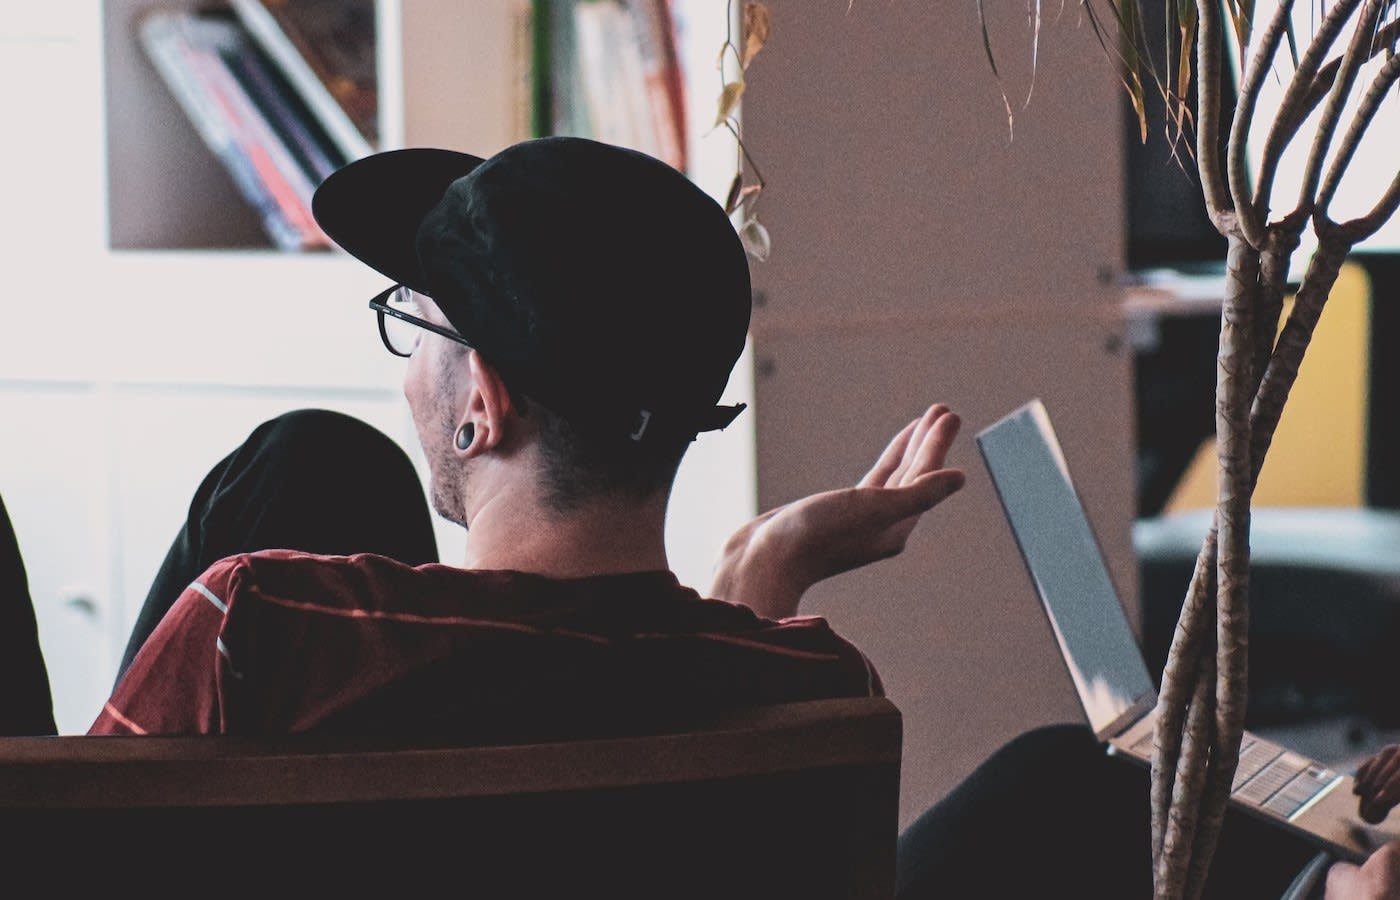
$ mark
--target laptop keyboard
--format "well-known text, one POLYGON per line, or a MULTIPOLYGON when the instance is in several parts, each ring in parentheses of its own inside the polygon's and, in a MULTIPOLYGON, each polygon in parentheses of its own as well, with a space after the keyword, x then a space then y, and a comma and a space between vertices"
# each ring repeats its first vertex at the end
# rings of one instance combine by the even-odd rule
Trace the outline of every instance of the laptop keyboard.
POLYGON ((1291 817, 1320 791, 1336 779, 1337 773, 1316 764, 1308 758, 1246 733, 1241 742, 1240 760, 1231 790, 1234 796, 1254 806, 1262 808, 1285 818, 1291 817))
MULTIPOLYGON (((1232 785, 1233 796, 1255 807, 1264 809, 1285 818, 1291 817, 1318 793, 1336 779, 1337 773, 1316 764, 1311 760, 1245 732, 1241 742, 1240 757, 1232 785)), ((1151 758, 1153 734, 1149 733, 1140 738, 1134 749, 1151 758)))

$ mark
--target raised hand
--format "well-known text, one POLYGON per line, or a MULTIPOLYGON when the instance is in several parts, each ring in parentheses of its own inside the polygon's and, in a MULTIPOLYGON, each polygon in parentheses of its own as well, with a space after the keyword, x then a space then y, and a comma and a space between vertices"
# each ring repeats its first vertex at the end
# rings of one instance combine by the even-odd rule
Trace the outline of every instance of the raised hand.
POLYGON ((960 418, 945 405, 935 404, 892 438, 873 467, 854 486, 817 493, 766 512, 739 529, 726 544, 711 594, 721 598, 743 603, 774 619, 795 614, 804 590, 822 579, 900 554, 922 515, 962 487, 966 480, 963 471, 945 467, 946 458, 960 427, 960 418))

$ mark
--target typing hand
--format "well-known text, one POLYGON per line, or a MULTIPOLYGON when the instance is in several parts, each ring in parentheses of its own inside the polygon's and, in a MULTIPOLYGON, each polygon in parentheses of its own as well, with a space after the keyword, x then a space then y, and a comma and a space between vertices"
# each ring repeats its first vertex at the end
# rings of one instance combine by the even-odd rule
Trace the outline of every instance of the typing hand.
POLYGON ((1359 798, 1359 814, 1365 821, 1375 824, 1384 820, 1389 812, 1400 800, 1400 744, 1392 744, 1384 748, 1365 762, 1357 769, 1353 791, 1359 798))

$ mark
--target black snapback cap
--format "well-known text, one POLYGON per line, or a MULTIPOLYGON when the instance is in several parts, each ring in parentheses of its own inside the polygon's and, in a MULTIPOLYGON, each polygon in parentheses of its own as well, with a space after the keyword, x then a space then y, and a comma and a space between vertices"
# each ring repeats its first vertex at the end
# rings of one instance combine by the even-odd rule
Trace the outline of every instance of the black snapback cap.
POLYGON ((752 308, 747 254, 723 208, 678 170, 646 154, 582 138, 548 137, 518 143, 487 159, 447 150, 426 148, 385 151, 353 162, 324 179, 313 197, 313 214, 324 231, 343 249, 387 277, 430 297, 460 334, 502 373, 508 384, 584 429, 635 441, 694 438, 695 433, 727 427, 744 407, 716 405, 745 344, 752 308))

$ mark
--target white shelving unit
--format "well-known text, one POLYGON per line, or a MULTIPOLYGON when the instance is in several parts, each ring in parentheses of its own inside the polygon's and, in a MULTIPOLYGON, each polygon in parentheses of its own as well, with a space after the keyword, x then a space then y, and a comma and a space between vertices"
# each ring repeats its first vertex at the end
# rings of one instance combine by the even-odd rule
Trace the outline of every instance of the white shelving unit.
MULTIPOLYGON (((201 477, 259 422, 290 409, 315 405, 356 415, 382 429, 422 462, 401 392, 402 363, 383 351, 365 301, 382 287, 383 278, 339 251, 285 255, 269 248, 254 219, 137 46, 134 20, 157 0, 108 0, 101 4, 62 2, 0 12, 0 99, 18 125, 0 151, 0 175, 8 209, 1 225, 12 306, 0 336, 0 485, 25 557, 62 733, 85 731, 109 691, 130 626, 201 477)), ((449 0, 379 0, 384 129, 388 145, 454 147, 486 155, 518 139, 511 81, 515 0, 473 3, 470 17, 449 0)), ((683 579, 703 585, 724 535, 753 513, 752 414, 719 437, 702 438, 683 468, 671 512, 689 525, 670 536, 673 565, 683 579)), ((460 559, 465 538, 461 530, 440 521, 439 542, 444 562, 460 559)), ((746 356, 731 386, 729 402, 752 399, 746 356)), ((728 160, 705 145, 709 160, 728 160)))

